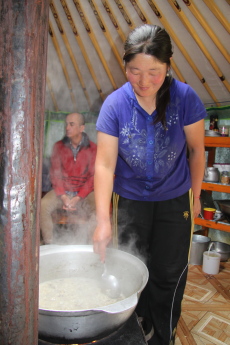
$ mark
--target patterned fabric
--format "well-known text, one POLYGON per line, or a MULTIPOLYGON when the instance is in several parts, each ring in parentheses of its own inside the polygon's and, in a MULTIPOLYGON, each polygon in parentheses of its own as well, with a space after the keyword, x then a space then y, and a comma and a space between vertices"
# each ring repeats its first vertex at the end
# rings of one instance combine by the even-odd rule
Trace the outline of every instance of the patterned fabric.
POLYGON ((97 130, 119 138, 119 152, 115 175, 114 191, 118 194, 124 197, 139 200, 156 201, 165 200, 179 196, 188 191, 191 186, 190 175, 186 154, 186 143, 184 131, 184 127, 202 119, 207 115, 204 107, 201 101, 194 91, 189 85, 173 80, 170 90, 171 101, 167 108, 166 117, 167 129, 165 130, 161 123, 153 124, 156 114, 156 110, 150 116, 138 103, 130 83, 127 83, 107 97, 101 109, 96 126, 97 130))

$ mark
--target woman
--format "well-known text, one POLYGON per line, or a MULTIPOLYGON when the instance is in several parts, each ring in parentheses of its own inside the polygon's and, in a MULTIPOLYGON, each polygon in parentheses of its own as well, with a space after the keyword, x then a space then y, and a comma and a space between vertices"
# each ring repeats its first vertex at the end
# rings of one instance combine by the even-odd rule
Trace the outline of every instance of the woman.
POLYGON ((186 282, 190 242, 192 233, 193 219, 201 212, 200 195, 205 163, 204 142, 204 119, 206 112, 202 103, 191 87, 172 78, 170 70, 170 60, 173 54, 170 38, 165 30, 155 25, 144 25, 137 28, 129 34, 124 47, 125 51, 123 58, 128 82, 108 96, 101 109, 97 123, 98 137, 98 145, 95 169, 95 189, 97 224, 93 238, 95 252, 100 254, 101 260, 105 260, 105 250, 112 237, 112 229, 110 219, 110 206, 112 191, 114 203, 113 208, 118 208, 115 229, 118 224, 119 240, 120 246, 132 242, 146 259, 150 275, 148 283, 141 295, 136 311, 143 321, 143 328, 151 338, 153 326, 154 334, 148 344, 166 345, 174 343, 176 328, 181 312, 181 303, 186 282))

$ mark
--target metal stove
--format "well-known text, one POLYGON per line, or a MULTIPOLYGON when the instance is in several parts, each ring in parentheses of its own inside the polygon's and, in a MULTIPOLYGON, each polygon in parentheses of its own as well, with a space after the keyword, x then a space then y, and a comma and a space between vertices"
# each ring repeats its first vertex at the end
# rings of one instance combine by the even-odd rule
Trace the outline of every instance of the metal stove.
MULTIPOLYGON (((146 345, 147 343, 145 339, 143 330, 138 320, 137 316, 134 312, 133 315, 129 318, 125 324, 121 326, 118 330, 108 336, 107 336, 102 339, 95 341, 90 342, 92 343, 87 343, 87 345, 138 345, 146 345)), ((42 340, 38 339, 38 345, 57 345, 59 344, 49 342, 42 340)), ((81 345, 83 344, 74 343, 76 344, 71 344, 74 345, 81 345)), ((62 343, 62 345, 66 345, 64 344, 62 343)))

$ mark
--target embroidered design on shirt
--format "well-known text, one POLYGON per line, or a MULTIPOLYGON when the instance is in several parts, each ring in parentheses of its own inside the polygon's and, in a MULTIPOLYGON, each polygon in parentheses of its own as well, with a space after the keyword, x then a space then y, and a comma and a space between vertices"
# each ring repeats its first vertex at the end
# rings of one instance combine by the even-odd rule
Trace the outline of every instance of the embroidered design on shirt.
POLYGON ((171 104, 170 108, 167 112, 169 114, 167 121, 167 132, 160 122, 154 125, 153 120, 151 116, 151 123, 148 122, 149 119, 143 122, 143 118, 140 118, 140 113, 134 105, 130 121, 131 122, 125 122, 120 129, 121 143, 120 151, 121 150, 123 159, 131 166, 136 168, 139 176, 145 176, 147 170, 149 176, 154 176, 153 172, 164 175, 168 173, 176 160, 178 155, 178 142, 173 139, 173 135, 174 127, 178 125, 179 119, 177 101, 175 104, 171 104))

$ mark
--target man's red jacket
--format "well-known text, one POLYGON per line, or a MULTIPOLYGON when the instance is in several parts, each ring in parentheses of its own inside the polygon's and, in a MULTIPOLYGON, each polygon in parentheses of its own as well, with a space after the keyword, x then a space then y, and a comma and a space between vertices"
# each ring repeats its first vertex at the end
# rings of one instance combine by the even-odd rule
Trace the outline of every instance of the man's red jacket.
POLYGON ((59 141, 54 144, 53 151, 51 157, 51 165, 50 174, 52 186, 55 191, 57 195, 63 195, 66 191, 71 192, 77 192, 79 197, 84 198, 91 192, 94 190, 94 170, 97 145, 91 141, 89 139, 85 132, 81 141, 80 148, 75 160, 70 144, 70 140, 66 137, 59 141))

